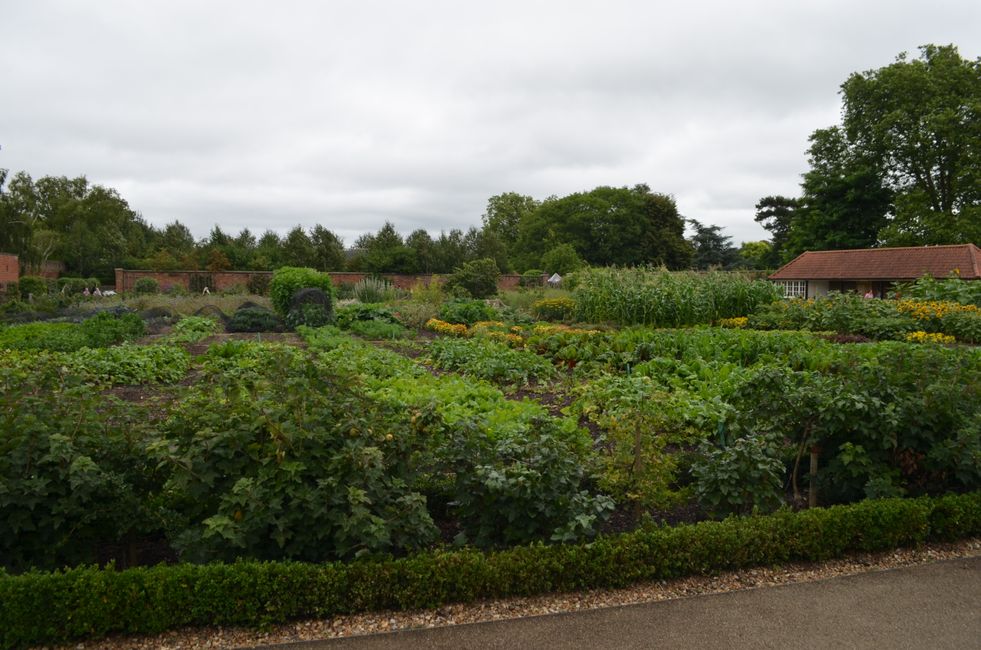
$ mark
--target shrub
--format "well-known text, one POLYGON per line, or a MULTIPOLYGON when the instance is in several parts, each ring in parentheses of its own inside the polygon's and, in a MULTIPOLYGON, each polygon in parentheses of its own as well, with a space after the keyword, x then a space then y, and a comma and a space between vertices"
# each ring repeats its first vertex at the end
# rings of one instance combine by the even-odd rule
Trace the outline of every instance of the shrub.
POLYGON ((35 298, 39 298, 48 294, 49 285, 47 279, 37 276, 22 276, 18 282, 18 289, 20 296, 23 300, 27 300, 31 295, 35 298))
POLYGON ((498 314, 494 309, 481 300, 455 299, 444 304, 439 313, 440 320, 455 324, 472 325, 479 321, 486 321, 497 320, 498 314))
POLYGON ((435 279, 431 279, 427 284, 420 281, 415 283, 411 290, 411 297, 413 301, 420 303, 437 306, 443 303, 446 296, 441 282, 435 279))
POLYGON ((397 292, 394 285, 389 281, 383 278, 377 277, 365 277, 354 285, 353 290, 353 297, 363 303, 380 303, 394 300, 397 296, 397 292))
POLYGON ((285 322, 289 328, 294 329, 300 326, 319 327, 329 324, 333 319, 333 303, 330 295, 317 288, 305 288, 297 291, 292 300, 290 310, 286 317, 285 322))
POLYGON ((784 466, 768 442, 762 436, 751 436, 738 439, 728 446, 723 448, 703 447, 702 457, 693 463, 692 472, 695 477, 695 491, 699 501, 709 511, 717 515, 735 514, 747 514, 754 511, 769 512, 779 507, 783 501, 783 486, 784 466))
POLYGON ((328 274, 319 272, 311 268, 289 267, 282 267, 273 272, 270 287, 270 296, 274 308, 283 318, 289 314, 294 296, 301 288, 319 288, 329 297, 333 297, 333 286, 328 274))
POLYGON ((981 535, 981 493, 931 499, 882 500, 795 513, 784 510, 773 515, 641 530, 577 545, 534 545, 485 554, 473 550, 435 551, 398 559, 322 564, 276 563, 247 561, 230 564, 160 566, 122 571, 87 567, 51 573, 33 572, 18 576, 0 575, 0 645, 16 648, 72 642, 114 634, 151 634, 194 625, 239 625, 262 626, 304 618, 326 618, 352 612, 435 608, 444 604, 587 589, 624 587, 635 583, 799 561, 823 561, 854 552, 869 552, 919 544, 928 540, 949 541, 981 535))
POLYGON ((241 308, 235 311, 226 326, 226 331, 231 332, 281 332, 284 327, 282 320, 271 310, 256 306, 241 308))
POLYGON ((148 277, 144 277, 138 279, 133 286, 133 291, 137 294, 154 294, 159 293, 159 283, 154 278, 148 277))
POLYGON ((500 276, 500 272, 496 263, 492 258, 484 258, 464 263, 454 271, 447 281, 447 288, 463 288, 474 298, 482 299, 495 295, 497 291, 497 284, 500 276))

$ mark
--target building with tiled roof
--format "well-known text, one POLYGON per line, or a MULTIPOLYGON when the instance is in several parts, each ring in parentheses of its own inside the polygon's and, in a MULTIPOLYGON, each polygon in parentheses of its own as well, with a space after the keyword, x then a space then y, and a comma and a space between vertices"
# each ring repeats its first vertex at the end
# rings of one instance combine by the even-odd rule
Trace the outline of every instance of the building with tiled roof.
POLYGON ((938 279, 954 275, 967 280, 981 280, 981 250, 973 244, 936 246, 822 251, 806 251, 768 277, 773 281, 782 284, 787 296, 811 298, 826 295, 829 291, 855 291, 865 294, 869 292, 878 297, 884 297, 894 283, 913 280, 928 274, 938 279))

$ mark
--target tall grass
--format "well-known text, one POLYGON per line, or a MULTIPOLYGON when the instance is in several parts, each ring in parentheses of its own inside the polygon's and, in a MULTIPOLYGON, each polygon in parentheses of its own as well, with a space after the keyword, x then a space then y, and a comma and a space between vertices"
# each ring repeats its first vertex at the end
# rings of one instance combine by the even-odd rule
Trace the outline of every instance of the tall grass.
POLYGON ((780 299, 780 291, 771 283, 764 280, 751 280, 737 273, 715 272, 704 273, 686 272, 670 272, 663 268, 639 267, 635 268, 593 268, 582 272, 574 294, 577 305, 576 319, 585 322, 608 322, 624 325, 640 324, 661 327, 673 327, 711 323, 719 319, 748 315, 759 307, 780 299))

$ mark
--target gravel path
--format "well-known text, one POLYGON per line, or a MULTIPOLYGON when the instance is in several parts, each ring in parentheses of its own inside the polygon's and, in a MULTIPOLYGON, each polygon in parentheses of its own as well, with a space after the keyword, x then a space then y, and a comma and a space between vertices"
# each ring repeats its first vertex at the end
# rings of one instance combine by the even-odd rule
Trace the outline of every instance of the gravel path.
POLYGON ((664 581, 649 582, 622 589, 607 589, 445 606, 439 609, 408 612, 381 612, 341 616, 330 619, 294 622, 263 631, 239 628, 202 628, 181 630, 150 637, 117 637, 104 640, 59 646, 64 649, 139 650, 153 648, 172 650, 188 650, 196 648, 253 648, 265 645, 375 633, 404 629, 434 627, 683 598, 699 595, 812 581, 864 572, 918 565, 941 560, 981 556, 981 537, 952 544, 929 544, 916 549, 903 549, 882 553, 853 555, 843 559, 820 563, 802 563, 664 581))

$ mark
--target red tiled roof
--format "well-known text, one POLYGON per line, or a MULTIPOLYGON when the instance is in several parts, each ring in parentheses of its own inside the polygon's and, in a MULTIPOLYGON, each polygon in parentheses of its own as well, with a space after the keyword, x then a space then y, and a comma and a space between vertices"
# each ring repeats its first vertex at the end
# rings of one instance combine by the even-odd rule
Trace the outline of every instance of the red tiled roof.
POLYGON ((956 271, 962 279, 981 279, 981 249, 972 244, 922 247, 865 249, 805 252, 768 277, 772 280, 912 280, 928 274, 936 278, 944 278, 956 271))

